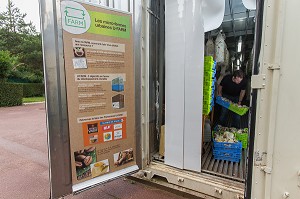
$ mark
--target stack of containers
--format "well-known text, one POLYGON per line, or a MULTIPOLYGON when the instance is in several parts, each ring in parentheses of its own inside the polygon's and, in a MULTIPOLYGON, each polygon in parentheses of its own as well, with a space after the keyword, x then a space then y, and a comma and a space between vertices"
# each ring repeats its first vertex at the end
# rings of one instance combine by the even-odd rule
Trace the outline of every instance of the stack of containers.
POLYGON ((212 56, 205 56, 204 61, 204 75, 203 94, 203 113, 204 115, 208 115, 212 109, 212 108, 214 105, 214 100, 215 84, 216 80, 215 76, 216 72, 216 62, 214 61, 212 56))

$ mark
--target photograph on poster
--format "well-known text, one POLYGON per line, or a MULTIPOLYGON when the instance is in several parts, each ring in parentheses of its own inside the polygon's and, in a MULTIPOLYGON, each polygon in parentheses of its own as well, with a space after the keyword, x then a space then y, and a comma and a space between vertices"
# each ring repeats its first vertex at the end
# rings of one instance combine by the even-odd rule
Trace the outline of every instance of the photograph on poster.
POLYGON ((109 163, 108 159, 104 159, 106 160, 102 160, 97 162, 93 164, 91 164, 91 170, 92 176, 93 178, 109 172, 109 163))
POLYGON ((73 58, 73 65, 74 69, 86 69, 87 67, 87 65, 86 58, 73 58))
POLYGON ((134 159, 133 153, 133 149, 132 148, 130 149, 124 150, 120 152, 114 154, 114 162, 115 166, 120 166, 129 162, 133 161, 134 159))
POLYGON ((85 51, 83 47, 73 47, 74 58, 75 57, 85 57, 85 51))
POLYGON ((98 136, 99 135, 93 135, 89 136, 90 145, 91 144, 98 144, 99 143, 98 136))
POLYGON ((96 162, 96 148, 94 147, 89 147, 91 148, 84 149, 74 152, 74 156, 76 168, 77 181, 91 176, 91 167, 90 165, 96 162))
POLYGON ((87 124, 88 130, 88 134, 94 133, 98 133, 98 123, 93 123, 91 124, 87 124))
POLYGON ((103 133, 104 142, 111 141, 112 139, 112 132, 107 132, 103 133))
POLYGON ((122 130, 115 130, 114 133, 114 140, 122 139, 123 138, 123 134, 122 130))

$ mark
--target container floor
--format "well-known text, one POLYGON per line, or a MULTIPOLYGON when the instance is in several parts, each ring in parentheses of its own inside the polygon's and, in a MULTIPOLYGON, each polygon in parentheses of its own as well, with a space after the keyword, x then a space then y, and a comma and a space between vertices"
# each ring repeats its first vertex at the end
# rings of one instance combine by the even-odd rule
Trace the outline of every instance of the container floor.
POLYGON ((214 175, 241 182, 244 182, 245 178, 245 162, 246 152, 244 149, 242 152, 242 157, 241 161, 237 163, 229 161, 219 160, 214 159, 213 155, 213 151, 212 149, 213 145, 212 142, 205 142, 203 148, 202 162, 201 160, 202 168, 202 172, 205 173, 214 175))

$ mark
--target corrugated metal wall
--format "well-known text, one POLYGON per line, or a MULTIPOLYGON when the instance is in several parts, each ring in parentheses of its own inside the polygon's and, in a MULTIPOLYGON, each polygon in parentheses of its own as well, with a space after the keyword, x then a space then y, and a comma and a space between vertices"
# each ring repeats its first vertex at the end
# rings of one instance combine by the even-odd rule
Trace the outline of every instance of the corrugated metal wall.
POLYGON ((81 0, 84 2, 93 3, 91 4, 96 4, 108 7, 113 8, 127 12, 129 12, 133 13, 133 0, 81 0))

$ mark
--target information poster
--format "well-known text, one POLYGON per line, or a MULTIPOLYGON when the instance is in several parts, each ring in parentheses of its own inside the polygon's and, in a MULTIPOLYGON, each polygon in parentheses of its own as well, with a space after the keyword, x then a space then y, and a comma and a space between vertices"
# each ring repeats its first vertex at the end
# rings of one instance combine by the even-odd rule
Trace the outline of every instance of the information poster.
POLYGON ((63 31, 64 53, 69 124, 72 171, 72 176, 73 184, 77 184, 104 175, 135 165, 135 109, 133 51, 132 24, 132 15, 73 1, 61 1, 61 15, 63 31))

